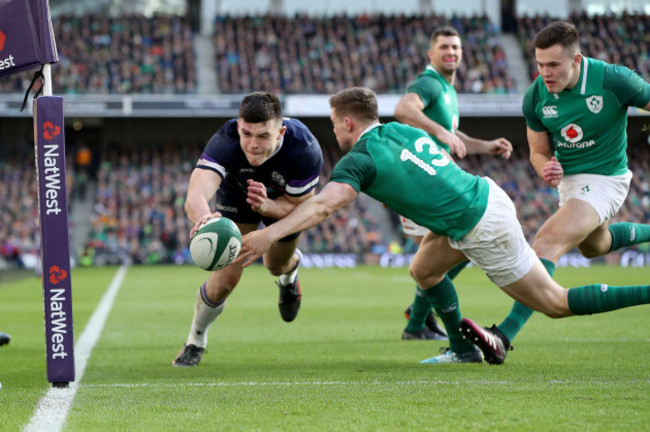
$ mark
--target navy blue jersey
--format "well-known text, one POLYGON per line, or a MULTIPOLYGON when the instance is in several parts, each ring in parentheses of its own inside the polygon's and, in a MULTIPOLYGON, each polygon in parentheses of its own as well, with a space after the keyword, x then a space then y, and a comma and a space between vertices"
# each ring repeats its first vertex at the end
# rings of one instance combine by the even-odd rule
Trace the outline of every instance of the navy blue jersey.
POLYGON ((228 121, 209 140, 196 166, 198 168, 213 170, 223 178, 221 187, 247 194, 247 180, 251 179, 263 183, 267 189, 267 196, 271 199, 275 199, 285 194, 289 196, 298 197, 307 194, 317 185, 323 164, 322 152, 317 140, 304 124, 297 119, 283 118, 283 125, 288 127, 278 148, 270 158, 260 166, 253 166, 249 164, 241 148, 237 128, 237 118, 228 121))

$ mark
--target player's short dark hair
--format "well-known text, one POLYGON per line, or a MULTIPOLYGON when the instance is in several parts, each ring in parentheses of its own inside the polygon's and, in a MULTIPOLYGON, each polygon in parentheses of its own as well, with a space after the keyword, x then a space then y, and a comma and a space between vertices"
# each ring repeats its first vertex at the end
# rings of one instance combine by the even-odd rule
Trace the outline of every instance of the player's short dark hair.
POLYGON ((443 36, 456 36, 460 38, 460 34, 454 27, 448 26, 443 26, 435 29, 432 33, 430 39, 430 44, 433 45, 436 41, 438 37, 443 36))
POLYGON ((336 110, 338 115, 351 115, 363 120, 373 121, 378 120, 378 105, 376 95, 373 91, 367 88, 359 87, 355 87, 340 91, 329 98, 329 103, 331 108, 336 110))
POLYGON ((565 50, 571 54, 574 54, 580 51, 579 33, 577 29, 573 24, 567 22, 557 21, 548 25, 538 32, 534 40, 534 48, 546 49, 558 44, 560 44, 565 50))
POLYGON ((266 92, 254 92, 244 97, 239 107, 238 117, 249 123, 262 123, 272 119, 281 120, 282 118, 282 108, 279 98, 274 94, 266 92))

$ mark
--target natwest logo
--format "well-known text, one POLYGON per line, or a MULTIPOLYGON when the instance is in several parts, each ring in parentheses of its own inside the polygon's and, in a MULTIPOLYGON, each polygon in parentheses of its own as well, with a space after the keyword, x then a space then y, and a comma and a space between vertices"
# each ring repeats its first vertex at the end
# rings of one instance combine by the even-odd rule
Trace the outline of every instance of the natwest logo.
MULTIPOLYGON (((0 58, 0 71, 11 67, 15 67, 16 65, 14 60, 15 60, 14 56, 12 55, 7 56, 9 57, 4 58, 0 58)), ((4 49, 6 38, 5 34, 0 30, 0 52, 4 49)))
POLYGON ((64 270, 55 265, 51 265, 49 269, 49 281, 54 285, 55 285, 64 280, 67 278, 67 272, 64 270))
POLYGON ((562 137, 567 141, 573 143, 580 141, 583 137, 583 131, 579 125, 573 124, 569 124, 562 129, 561 132, 562 137))
POLYGON ((56 136, 60 135, 61 130, 59 126, 58 125, 54 125, 51 121, 47 121, 42 125, 43 131, 43 136, 46 140, 50 140, 56 136))

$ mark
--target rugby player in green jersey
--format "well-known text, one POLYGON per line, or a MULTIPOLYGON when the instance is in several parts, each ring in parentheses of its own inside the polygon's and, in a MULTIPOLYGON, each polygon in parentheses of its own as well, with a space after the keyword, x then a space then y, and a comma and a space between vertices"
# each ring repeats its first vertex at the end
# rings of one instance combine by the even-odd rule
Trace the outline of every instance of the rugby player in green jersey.
MULTIPOLYGON (((459 110, 457 94, 454 87, 456 72, 462 61, 462 48, 460 35, 454 27, 444 26, 434 30, 430 38, 430 48, 428 52, 430 63, 426 68, 409 86, 406 93, 396 105, 394 116, 400 122, 419 128, 428 132, 432 139, 449 153, 461 158, 468 154, 493 154, 508 159, 512 152, 512 144, 504 137, 491 140, 484 140, 471 137, 459 130, 459 110)), ((413 304, 405 311, 408 321, 401 338, 407 340, 420 339, 429 339, 438 340, 447 339, 446 334, 437 324, 432 311, 432 306, 417 286, 413 304)), ((405 235, 411 236, 418 247, 427 247, 427 245, 420 246, 423 238, 428 230, 401 215, 402 230, 405 235)), ((448 275, 451 280, 467 265, 467 261, 460 264, 450 271, 448 275)), ((427 265, 427 263, 414 261, 411 266, 427 265)))
POLYGON ((425 131, 395 122, 379 124, 376 96, 370 89, 352 88, 340 92, 330 98, 331 116, 337 141, 345 155, 335 167, 329 181, 320 193, 302 202, 283 219, 264 229, 244 236, 240 254, 235 262, 247 267, 265 253, 279 238, 318 225, 339 209, 354 200, 362 191, 430 230, 423 241, 436 243, 436 248, 420 248, 415 259, 424 259, 430 264, 410 273, 431 302, 448 331, 450 348, 422 363, 477 363, 483 360, 481 352, 458 332, 449 332, 460 327, 461 317, 456 291, 446 272, 467 258, 483 269, 490 279, 516 300, 553 318, 602 312, 650 302, 650 285, 609 287, 599 284, 564 289, 553 280, 524 237, 514 205, 505 192, 489 178, 482 178, 463 171, 425 131))
MULTIPOLYGON (((534 41, 536 60, 540 74, 526 92, 523 103, 523 112, 526 119, 531 163, 539 175, 549 186, 558 188, 560 208, 538 231, 532 246, 552 277, 559 257, 576 247, 585 258, 597 257, 620 248, 650 241, 650 225, 622 222, 609 225, 609 219, 619 211, 628 193, 632 176, 627 163, 627 112, 630 105, 650 111, 650 85, 628 68, 585 57, 580 54, 579 35, 574 25, 564 22, 554 22, 540 31, 534 41)), ((515 302, 512 311, 502 324, 485 330, 469 319, 463 319, 463 332, 477 344, 494 363, 503 363, 509 344, 530 316, 533 310, 515 302), (497 337, 501 343, 495 343, 497 337)))

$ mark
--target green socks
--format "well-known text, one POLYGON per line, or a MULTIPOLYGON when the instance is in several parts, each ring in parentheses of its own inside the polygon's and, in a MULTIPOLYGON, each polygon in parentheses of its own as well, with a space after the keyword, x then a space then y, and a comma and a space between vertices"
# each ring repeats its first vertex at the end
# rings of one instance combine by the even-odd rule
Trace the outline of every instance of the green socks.
POLYGON ((511 343, 518 333, 530 317, 534 311, 526 306, 516 301, 515 301, 511 310, 508 315, 501 324, 496 327, 507 337, 511 343))
MULTIPOLYGON (((510 312, 503 322, 496 327, 507 337, 511 343, 518 333, 533 313, 533 310, 522 304, 516 301, 515 301, 510 312)), ((549 274, 553 277, 555 269, 555 264, 551 261, 541 258, 541 261, 549 274)))
POLYGON ((447 272, 447 276, 452 280, 471 262, 468 260, 465 261, 455 266, 447 272))
MULTIPOLYGON (((425 325, 426 319, 431 308, 431 303, 425 297, 421 288, 416 286, 416 293, 414 302, 413 302, 411 314, 405 331, 413 333, 417 332, 423 329, 425 325)), ((471 262, 467 260, 455 266, 447 272, 447 276, 452 280, 471 262)))
POLYGON ((609 228, 612 238, 612 244, 610 250, 610 252, 624 247, 646 242, 650 241, 650 225, 623 222, 611 224, 609 228))
POLYGON ((568 289, 568 304, 570 311, 576 315, 585 315, 610 311, 636 305, 646 304, 650 303, 650 285, 630 286, 609 286, 605 284, 595 284, 568 289))
POLYGON ((431 303, 447 330, 450 344, 450 349, 458 354, 466 353, 475 350, 472 343, 463 338, 461 331, 459 330, 461 318, 462 318, 459 307, 457 294, 453 282, 446 275, 441 282, 427 290, 422 290, 422 292, 431 303))
POLYGON ((407 325, 404 331, 415 333, 423 329, 425 324, 426 318, 431 310, 431 304, 420 287, 416 286, 416 291, 415 298, 413 302, 409 320, 407 325))

